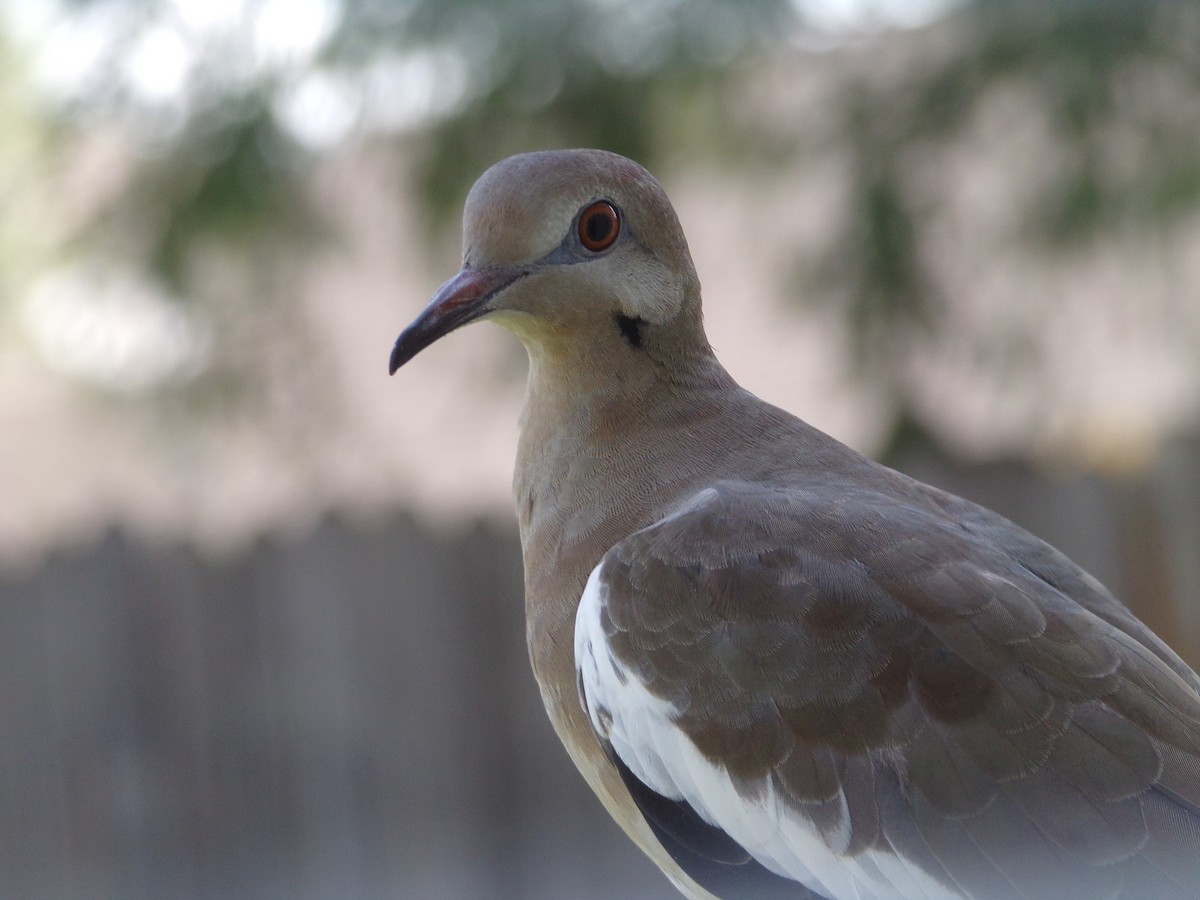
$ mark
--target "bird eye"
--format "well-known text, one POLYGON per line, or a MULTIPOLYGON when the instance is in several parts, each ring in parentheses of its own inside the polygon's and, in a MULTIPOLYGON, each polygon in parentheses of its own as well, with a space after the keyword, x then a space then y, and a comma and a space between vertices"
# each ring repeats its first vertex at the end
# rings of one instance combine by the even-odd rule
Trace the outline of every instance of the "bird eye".
POLYGON ((614 243, 619 233, 620 223, 618 213, 612 204, 606 201, 598 201, 585 208, 578 219, 578 235, 581 243, 588 251, 599 252, 605 250, 614 243))

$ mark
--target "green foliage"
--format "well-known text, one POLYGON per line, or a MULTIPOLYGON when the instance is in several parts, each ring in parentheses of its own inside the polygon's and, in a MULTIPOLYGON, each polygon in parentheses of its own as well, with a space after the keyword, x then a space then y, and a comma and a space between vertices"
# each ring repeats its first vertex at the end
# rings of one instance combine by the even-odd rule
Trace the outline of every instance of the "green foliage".
POLYGON ((1046 174, 1024 211, 1023 235, 1033 253, 1072 249, 1116 229, 1165 229, 1200 206, 1200 106, 1200 9, 1187 4, 1141 0, 1119 2, 978 0, 963 4, 941 28, 952 30, 955 37, 887 83, 871 71, 847 78, 841 90, 839 123, 832 138, 850 161, 852 187, 845 224, 820 266, 800 265, 848 300, 844 308, 863 368, 886 381, 909 348, 905 335, 934 336, 943 306, 923 261, 924 230, 939 202, 938 183, 911 161, 956 141, 969 131, 983 105, 1000 90, 1020 92, 1030 117, 1042 123, 1053 141, 1053 155, 1042 164, 1046 174))
POLYGON ((304 209, 297 181, 304 171, 298 152, 265 109, 252 98, 238 115, 225 114, 218 129, 203 121, 191 122, 177 150, 146 159, 125 191, 96 223, 104 234, 139 234, 145 265, 167 283, 183 290, 189 254, 199 245, 213 242, 244 248, 264 239, 305 239, 321 233, 314 211, 304 209))
POLYGON ((549 146, 595 146, 619 152, 652 165, 681 111, 698 91, 719 89, 741 60, 762 51, 789 29, 791 6, 784 0, 435 0, 412 0, 404 4, 348 2, 343 23, 327 54, 334 64, 366 63, 382 49, 441 47, 458 56, 472 73, 468 99, 452 116, 430 122, 417 177, 436 221, 456 216, 465 190, 482 170, 507 154, 549 146))

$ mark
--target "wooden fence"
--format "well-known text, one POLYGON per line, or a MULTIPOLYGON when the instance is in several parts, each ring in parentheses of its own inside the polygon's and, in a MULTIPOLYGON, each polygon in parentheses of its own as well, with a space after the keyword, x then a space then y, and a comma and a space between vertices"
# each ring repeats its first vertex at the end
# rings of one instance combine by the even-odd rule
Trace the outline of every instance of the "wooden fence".
MULTIPOLYGON (((330 518, 305 537, 262 541, 234 560, 208 560, 186 546, 146 545, 114 531, 93 547, 54 555, 36 572, 0 574, 0 898, 506 898, 675 897, 673 890, 611 824, 557 745, 536 695, 524 652, 519 551, 514 533, 481 527, 447 536, 401 516, 370 527, 330 518)), ((1045 478, 1018 467, 960 470, 914 457, 904 463, 915 474, 986 502, 1056 543, 1133 601, 1137 611, 1194 662, 1200 653, 1200 448, 1181 441, 1148 473, 1126 481, 1045 478)))

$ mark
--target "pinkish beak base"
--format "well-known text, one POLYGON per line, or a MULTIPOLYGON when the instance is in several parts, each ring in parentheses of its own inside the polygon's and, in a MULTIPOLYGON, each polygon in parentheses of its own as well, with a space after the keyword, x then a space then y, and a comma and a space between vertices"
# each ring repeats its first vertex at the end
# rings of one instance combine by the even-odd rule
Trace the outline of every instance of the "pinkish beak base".
POLYGON ((422 350, 452 331, 480 317, 488 311, 488 300, 528 273, 528 269, 501 267, 476 269, 465 265, 460 272, 442 285, 422 312, 398 337, 390 356, 389 373, 393 374, 422 350))

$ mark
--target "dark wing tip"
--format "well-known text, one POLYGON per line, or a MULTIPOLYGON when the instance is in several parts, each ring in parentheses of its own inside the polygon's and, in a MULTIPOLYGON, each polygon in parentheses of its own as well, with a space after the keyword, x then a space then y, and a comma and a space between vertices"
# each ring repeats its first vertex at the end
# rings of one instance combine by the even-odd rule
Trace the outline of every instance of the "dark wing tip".
POLYGON ((609 754, 630 794, 657 838, 679 867, 701 887, 718 897, 758 900, 827 900, 800 883, 772 872, 756 860, 739 844, 723 830, 707 822, 685 801, 672 800, 645 786, 610 748, 609 754))

